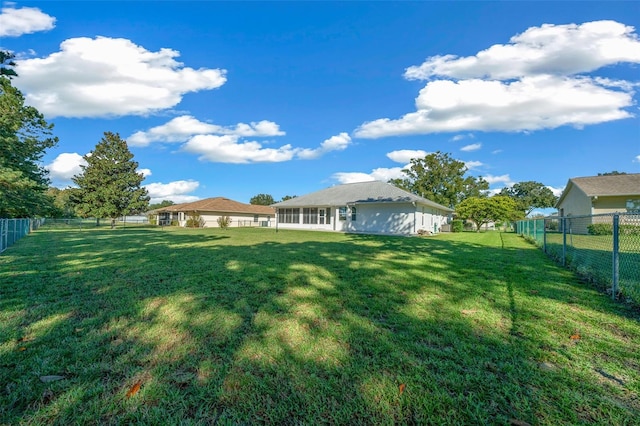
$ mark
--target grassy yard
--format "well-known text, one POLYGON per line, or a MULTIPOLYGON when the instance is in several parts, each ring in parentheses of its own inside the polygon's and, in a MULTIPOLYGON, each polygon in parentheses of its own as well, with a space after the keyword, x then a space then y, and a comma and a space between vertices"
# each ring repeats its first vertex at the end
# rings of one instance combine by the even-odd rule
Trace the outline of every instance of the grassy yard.
POLYGON ((520 424, 640 424, 640 314, 577 280, 572 273, 557 266, 538 249, 514 234, 486 233, 445 234, 426 238, 396 238, 260 229, 199 230, 143 228, 42 229, 25 238, 0 256, 0 424, 213 424, 520 424))

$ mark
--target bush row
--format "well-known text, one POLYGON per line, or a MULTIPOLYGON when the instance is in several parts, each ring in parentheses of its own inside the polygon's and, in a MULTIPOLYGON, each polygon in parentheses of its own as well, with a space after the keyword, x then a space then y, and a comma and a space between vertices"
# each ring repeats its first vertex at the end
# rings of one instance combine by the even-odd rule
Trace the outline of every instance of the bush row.
MULTIPOLYGON (((613 235, 613 224, 603 223, 594 224, 588 225, 588 230, 589 234, 594 235, 613 235)), ((640 236, 640 226, 636 225, 619 225, 619 235, 633 235, 640 236)))

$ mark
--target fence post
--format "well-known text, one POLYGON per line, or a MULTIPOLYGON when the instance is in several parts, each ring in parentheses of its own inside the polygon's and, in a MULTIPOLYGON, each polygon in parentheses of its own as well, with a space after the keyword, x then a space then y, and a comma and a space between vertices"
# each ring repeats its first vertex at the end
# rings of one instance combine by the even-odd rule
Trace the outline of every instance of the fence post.
POLYGON ((546 230, 547 228, 546 223, 546 219, 543 218, 542 220, 543 228, 543 253, 547 254, 547 235, 546 230))
POLYGON ((567 218, 563 217, 561 218, 562 224, 563 237, 562 252, 562 265, 566 267, 566 219, 567 218))
POLYGON ((613 233, 612 266, 612 299, 615 300, 617 296, 618 287, 619 279, 619 214, 615 213, 613 216, 613 233))

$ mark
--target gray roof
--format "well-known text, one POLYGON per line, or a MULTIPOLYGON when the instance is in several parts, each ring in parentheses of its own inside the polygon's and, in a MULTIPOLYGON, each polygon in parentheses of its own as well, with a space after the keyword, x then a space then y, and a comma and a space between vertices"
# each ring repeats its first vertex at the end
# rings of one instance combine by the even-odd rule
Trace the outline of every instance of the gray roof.
POLYGON ((422 197, 417 196, 387 183, 379 181, 370 181, 368 182, 363 182, 339 185, 274 204, 271 206, 280 208, 291 207, 326 206, 340 206, 350 204, 373 203, 401 203, 414 202, 418 203, 449 212, 454 210, 422 197))
POLYGON ((623 175, 615 175, 599 176, 571 178, 557 203, 556 206, 558 206, 572 187, 575 186, 588 196, 640 196, 640 174, 625 174, 623 175))

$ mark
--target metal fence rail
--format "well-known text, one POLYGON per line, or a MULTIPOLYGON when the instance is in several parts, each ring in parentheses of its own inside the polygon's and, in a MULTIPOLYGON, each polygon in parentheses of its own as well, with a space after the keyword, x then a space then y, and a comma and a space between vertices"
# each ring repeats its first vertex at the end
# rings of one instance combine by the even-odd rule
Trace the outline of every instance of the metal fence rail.
POLYGON ((518 221, 515 232, 533 241, 548 255, 591 281, 600 285, 610 291, 614 299, 621 296, 640 305, 640 214, 614 213, 585 216, 563 217, 550 217, 518 221))
POLYGON ((4 252, 9 247, 14 244, 20 239, 37 229, 44 221, 44 219, 31 219, 27 218, 21 219, 4 219, 0 218, 0 253, 4 252))

